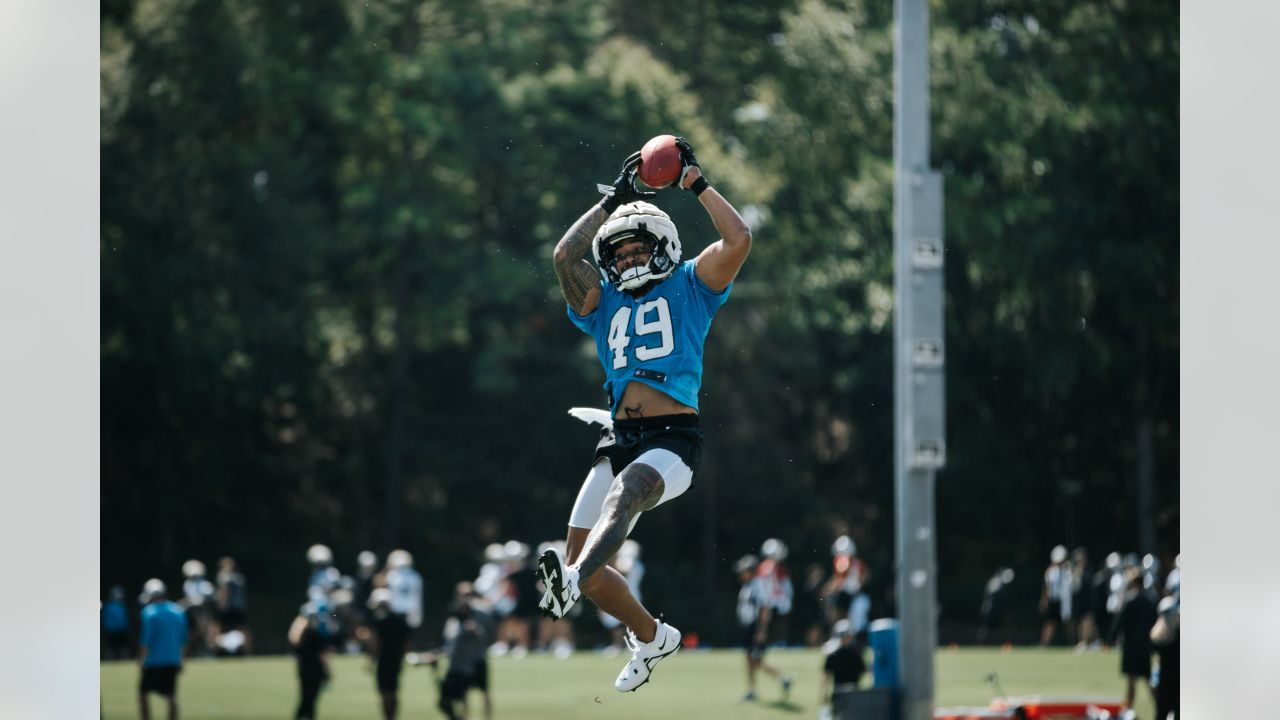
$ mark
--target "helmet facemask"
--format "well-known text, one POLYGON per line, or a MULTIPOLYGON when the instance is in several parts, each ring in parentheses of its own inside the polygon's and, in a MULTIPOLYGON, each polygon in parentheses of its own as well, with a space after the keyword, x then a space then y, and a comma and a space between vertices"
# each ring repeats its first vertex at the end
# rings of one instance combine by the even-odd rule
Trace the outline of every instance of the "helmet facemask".
POLYGON ((669 217, 657 207, 645 202, 634 202, 619 207, 597 233, 593 243, 593 252, 597 267, 611 284, 620 291, 635 292, 650 282, 667 278, 679 264, 681 248, 676 229, 669 217), (638 240, 646 246, 638 252, 649 252, 648 263, 639 264, 622 271, 617 270, 617 251, 621 246, 638 240))

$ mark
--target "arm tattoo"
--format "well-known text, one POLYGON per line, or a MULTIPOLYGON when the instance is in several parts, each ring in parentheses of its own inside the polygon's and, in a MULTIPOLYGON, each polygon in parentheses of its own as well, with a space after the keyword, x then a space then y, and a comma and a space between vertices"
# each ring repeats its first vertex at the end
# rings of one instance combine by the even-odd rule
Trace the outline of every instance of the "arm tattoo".
POLYGON ((599 277, 592 263, 587 260, 596 231, 607 220, 608 214, 597 204, 573 224, 557 244, 553 256, 556 273, 564 296, 569 305, 576 309, 581 307, 588 292, 598 286, 599 277))
POLYGON ((627 467, 615 482, 602 507, 602 524, 596 526, 599 531, 583 551, 578 565, 580 577, 585 580, 593 575, 605 565, 621 547, 630 529, 631 521, 638 513, 652 508, 661 497, 665 485, 661 474, 651 466, 640 463, 633 463, 627 467))

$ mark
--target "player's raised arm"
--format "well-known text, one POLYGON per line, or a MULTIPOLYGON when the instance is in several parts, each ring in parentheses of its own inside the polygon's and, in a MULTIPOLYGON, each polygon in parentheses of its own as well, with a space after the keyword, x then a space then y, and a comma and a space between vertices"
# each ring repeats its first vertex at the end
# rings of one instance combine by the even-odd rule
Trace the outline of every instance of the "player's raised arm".
POLYGON ((640 153, 636 152, 627 158, 620 173, 612 186, 598 185, 606 196, 577 220, 556 245, 553 255, 554 266, 561 289, 567 303, 581 316, 594 312, 600 300, 599 275, 593 261, 589 259, 595 234, 613 211, 622 204, 649 197, 654 194, 637 191, 635 184, 636 169, 640 160, 640 153))
POLYGON ((711 186, 702 175, 699 164, 689 143, 683 138, 677 138, 676 142, 681 151, 681 157, 684 167, 679 183, 682 188, 694 192, 711 217, 714 225, 722 238, 708 247, 699 255, 697 270, 698 277, 714 291, 724 290, 735 278, 751 249, 752 233, 747 224, 733 206, 711 186))
POLYGON ((586 315, 596 308, 600 299, 599 276, 592 263, 585 256, 590 253, 592 239, 600 226, 606 221, 608 214, 598 203, 590 209, 575 222, 556 245, 553 255, 555 270, 562 293, 567 303, 578 315, 586 315))

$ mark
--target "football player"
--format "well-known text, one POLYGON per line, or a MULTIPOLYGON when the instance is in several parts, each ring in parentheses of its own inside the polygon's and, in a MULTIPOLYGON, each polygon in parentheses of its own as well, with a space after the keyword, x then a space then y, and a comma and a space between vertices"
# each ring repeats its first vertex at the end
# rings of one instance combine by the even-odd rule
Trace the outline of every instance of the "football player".
POLYGON ((776 616, 777 603, 779 599, 778 587, 768 573, 761 574, 762 564, 754 555, 746 555, 739 559, 735 566, 741 585, 737 606, 738 620, 744 631, 744 644, 746 649, 748 690, 741 700, 747 702, 756 700, 756 675, 760 670, 779 680, 782 686, 784 702, 795 679, 764 661, 770 634, 770 625, 776 616))
POLYGON ((139 690, 139 707, 142 720, 150 720, 149 693, 158 693, 167 700, 169 718, 178 718, 178 706, 176 692, 177 677, 181 672, 187 653, 188 621, 184 611, 178 604, 167 600, 167 588, 161 580, 153 578, 145 583, 139 602, 144 606, 141 612, 141 630, 139 642, 139 660, 141 667, 139 690))
POLYGON ((551 618, 562 618, 584 593, 602 610, 625 624, 632 657, 615 682, 617 691, 633 691, 648 681, 656 663, 680 649, 681 632, 652 616, 632 594, 624 576, 606 563, 617 553, 641 513, 679 496, 688 489, 699 463, 703 437, 697 412, 704 344, 713 316, 726 299, 752 244, 751 230, 733 206, 709 185, 688 142, 679 137, 682 171, 675 185, 696 195, 722 237, 693 258, 682 262, 682 245, 670 216, 648 201, 655 193, 639 191, 635 183, 641 153, 631 154, 612 186, 600 186, 605 197, 571 226, 554 249, 554 266, 571 321, 594 340, 605 374, 612 422, 604 429, 591 467, 570 516, 565 555, 550 549, 539 558, 539 572, 547 589, 540 606, 551 618))

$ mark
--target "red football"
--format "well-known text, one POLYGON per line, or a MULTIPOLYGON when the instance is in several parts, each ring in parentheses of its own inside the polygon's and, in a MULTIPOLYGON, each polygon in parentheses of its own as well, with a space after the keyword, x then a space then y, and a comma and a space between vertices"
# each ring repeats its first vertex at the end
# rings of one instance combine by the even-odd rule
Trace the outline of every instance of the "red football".
POLYGON ((641 150, 641 158, 638 170, 638 176, 645 185, 655 189, 669 186, 679 178, 682 168, 680 151, 676 144, 676 138, 672 135, 659 135, 649 140, 641 150))

